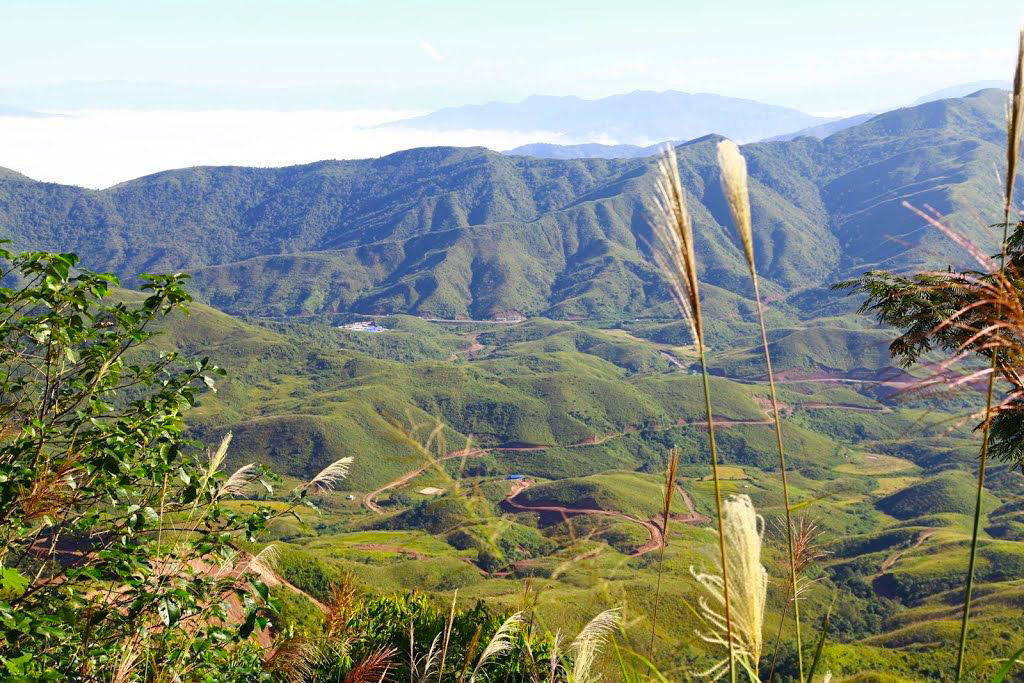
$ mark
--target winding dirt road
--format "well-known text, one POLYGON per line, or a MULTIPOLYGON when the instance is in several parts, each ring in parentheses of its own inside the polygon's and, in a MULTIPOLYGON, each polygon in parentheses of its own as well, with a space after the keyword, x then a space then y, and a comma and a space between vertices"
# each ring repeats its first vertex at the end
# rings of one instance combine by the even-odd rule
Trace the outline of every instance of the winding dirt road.
MULTIPOLYGON (((476 449, 466 452, 462 450, 450 452, 446 455, 409 472, 366 495, 363 499, 363 504, 378 515, 384 512, 376 503, 377 498, 386 491, 407 483, 438 463, 448 460, 458 458, 481 457, 491 452, 499 451, 506 452, 537 452, 552 448, 581 448, 602 444, 610 440, 637 431, 640 426, 630 425, 620 432, 613 432, 588 438, 574 443, 557 446, 557 445, 540 444, 519 446, 500 446, 476 449)), ((765 425, 773 425, 772 420, 736 420, 715 416, 714 421, 716 428, 726 428, 738 426, 765 425)), ((692 426, 698 428, 706 428, 706 420, 689 421, 681 418, 672 426, 692 426)))
POLYGON ((395 480, 366 495, 363 500, 363 504, 369 509, 379 515, 385 512, 376 504, 376 500, 383 492, 402 485, 413 479, 425 471, 438 463, 453 459, 460 458, 480 457, 491 451, 488 449, 475 449, 471 451, 461 450, 451 452, 444 456, 426 464, 419 468, 408 472, 395 480))
POLYGON ((919 533, 912 544, 905 548, 889 555, 882 563, 879 572, 874 576, 880 577, 890 570, 902 557, 906 552, 919 547, 929 538, 934 534, 936 530, 930 529, 919 533))
POLYGON ((664 542, 664 535, 660 526, 652 519, 645 520, 617 511, 594 508, 573 508, 565 506, 549 505, 531 505, 519 503, 514 499, 530 485, 526 482, 518 482, 502 502, 515 510, 526 512, 549 512, 558 513, 566 517, 580 515, 594 515, 619 518, 643 526, 650 536, 647 542, 633 550, 630 554, 636 556, 642 555, 661 547, 664 542))
MULTIPOLYGON (((649 536, 648 541, 634 549, 629 555, 639 556, 661 548, 665 542, 665 537, 660 520, 654 517, 645 520, 619 511, 596 508, 580 508, 552 505, 530 505, 517 502, 515 498, 529 486, 529 482, 522 481, 516 483, 502 503, 516 510, 526 512, 551 512, 558 513, 565 517, 580 515, 594 515, 619 518, 643 526, 649 536)), ((685 515, 674 515, 671 519, 678 522, 699 524, 710 520, 705 516, 695 511, 691 496, 677 482, 677 487, 689 512, 685 515)))

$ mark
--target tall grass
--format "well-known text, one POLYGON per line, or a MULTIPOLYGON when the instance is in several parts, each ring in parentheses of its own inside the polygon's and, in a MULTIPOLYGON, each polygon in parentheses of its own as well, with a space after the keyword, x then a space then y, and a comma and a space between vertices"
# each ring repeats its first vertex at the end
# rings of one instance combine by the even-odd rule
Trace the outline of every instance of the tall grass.
POLYGON ((743 247, 753 287, 768 381, 783 492, 789 561, 790 592, 792 596, 798 669, 800 680, 804 679, 799 598, 797 587, 796 555, 784 444, 775 381, 769 349, 758 275, 756 267, 746 162, 737 145, 728 139, 718 144, 718 158, 721 171, 721 184, 743 247))
POLYGON ((671 517, 671 508, 676 480, 677 469, 681 452, 678 447, 673 447, 669 452, 668 461, 666 469, 665 490, 662 513, 662 527, 663 537, 659 555, 656 591, 652 616, 651 636, 647 655, 652 657, 655 638, 664 568, 664 558, 669 536, 669 525, 671 517))
MULTIPOLYGON (((763 647, 764 614, 767 594, 768 574, 761 562, 764 521, 757 513, 749 497, 744 495, 730 497, 724 506, 724 544, 727 549, 727 564, 721 565, 722 576, 691 571, 708 595, 699 600, 700 614, 711 631, 697 634, 706 642, 715 645, 729 645, 730 664, 736 656, 752 680, 759 680, 758 665, 763 647), (734 619, 727 633, 725 620, 713 603, 724 606, 726 593, 733 592, 735 602, 734 619)), ((724 668, 726 662, 721 662, 700 675, 717 677, 724 668)))
POLYGON ((697 348, 701 370, 718 530, 718 540, 723 586, 724 627, 728 649, 728 666, 731 682, 736 682, 736 648, 734 643, 731 605, 718 457, 704 335, 704 324, 699 293, 693 229, 680 179, 677 159, 673 148, 667 146, 658 161, 657 198, 660 213, 654 231, 659 247, 654 251, 655 260, 667 278, 674 298, 690 330, 697 348))
MULTIPOLYGON (((998 349, 992 349, 991 362, 988 378, 982 440, 979 458, 975 506, 972 527, 972 532, 955 675, 955 681, 962 681, 972 598, 987 460, 990 443, 994 388, 998 358, 998 349)), ((1017 61, 1008 116, 1007 163, 1004 204, 1004 216, 998 275, 1002 278, 1005 267, 1008 231, 1022 135, 1024 131, 1024 27, 1019 34, 1017 61)))

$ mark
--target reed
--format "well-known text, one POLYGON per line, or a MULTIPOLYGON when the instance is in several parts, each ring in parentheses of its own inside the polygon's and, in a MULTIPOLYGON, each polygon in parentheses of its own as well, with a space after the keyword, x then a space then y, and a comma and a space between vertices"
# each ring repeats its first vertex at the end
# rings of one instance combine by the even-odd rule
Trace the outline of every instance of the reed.
MULTIPOLYGON (((982 440, 979 458, 975 506, 972 527, 972 532, 955 675, 957 683, 962 681, 973 589, 986 469, 991 433, 991 418, 993 406, 994 386, 998 360, 998 349, 993 349, 991 355, 991 365, 988 377, 982 440)), ((1008 114, 1007 169, 1005 189, 1003 231, 998 272, 1000 279, 1004 274, 1010 216, 1022 135, 1024 131, 1024 26, 1019 33, 1017 60, 1008 114)))
POLYGON ((746 161, 736 144, 730 140, 724 140, 718 144, 718 159, 721 170, 721 184, 746 257, 754 293, 764 358, 767 374, 783 492, 789 560, 790 593, 792 597, 799 678, 804 680, 801 630, 795 548, 784 443, 774 375, 770 355, 755 258, 746 161))
POLYGON ((660 215, 654 226, 654 232, 658 245, 654 252, 655 261, 667 277, 671 292, 689 328, 697 348, 701 370, 718 530, 720 562, 723 574, 724 625, 729 654, 728 665, 731 683, 736 682, 736 666, 726 553, 720 478, 704 334, 704 329, 699 292, 693 230, 683 191, 674 148, 666 147, 658 162, 657 199, 660 215))
MULTIPOLYGON (((724 534, 728 564, 722 566, 722 576, 691 571, 707 593, 699 599, 699 614, 711 630, 697 633, 699 637, 710 645, 730 646, 730 658, 734 647, 741 664, 754 681, 758 680, 758 664, 763 647, 763 632, 768 580, 768 574, 761 562, 761 555, 764 527, 763 519, 757 513, 749 497, 745 495, 730 497, 724 506, 725 517, 724 534), (725 604, 724 593, 731 589, 734 596, 733 634, 727 636, 724 618, 718 609, 725 604)), ((716 678, 724 672, 725 661, 698 675, 716 678)))
POLYGON ((662 520, 663 541, 660 549, 656 591, 652 616, 651 636, 648 651, 648 657, 652 656, 656 630, 664 564, 665 549, 668 542, 671 507, 675 486, 677 469, 681 451, 677 446, 669 450, 666 472, 665 491, 663 503, 662 520))

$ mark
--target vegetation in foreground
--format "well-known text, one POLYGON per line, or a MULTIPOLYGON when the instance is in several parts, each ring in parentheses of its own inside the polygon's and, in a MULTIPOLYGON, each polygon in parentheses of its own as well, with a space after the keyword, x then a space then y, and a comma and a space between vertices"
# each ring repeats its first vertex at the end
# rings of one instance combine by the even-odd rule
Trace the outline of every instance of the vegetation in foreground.
MULTIPOLYGON (((439 375, 405 425, 377 405, 373 411, 423 464, 378 489, 337 495, 350 460, 333 459, 307 482, 276 495, 268 472, 243 464, 230 476, 219 473, 228 454, 230 436, 202 460, 183 438, 185 410, 199 404, 197 386, 213 386, 213 365, 177 366, 177 355, 136 348, 150 339, 150 324, 189 301, 177 276, 151 277, 135 304, 110 302, 112 277, 73 272, 75 258, 67 254, 3 254, 12 266, 3 292, 5 426, 1 443, 0 658, 11 680, 418 680, 588 681, 611 669, 626 681, 682 679, 702 669, 734 680, 899 680, 946 676, 1003 681, 1019 656, 1022 485, 1011 467, 986 468, 990 432, 996 453, 1013 462, 1018 451, 1019 247, 1024 226, 1007 236, 997 268, 976 248, 980 271, 908 279, 872 272, 858 282, 884 321, 910 330, 892 348, 911 362, 933 348, 990 362, 947 386, 986 380, 982 457, 976 481, 952 466, 945 453, 834 451, 829 469, 813 448, 849 442, 876 445, 915 408, 893 413, 863 394, 846 404, 804 400, 802 409, 786 402, 802 392, 777 390, 769 367, 767 396, 749 385, 711 379, 702 332, 694 243, 676 163, 666 164, 672 217, 667 264, 679 273, 678 300, 691 314, 701 374, 685 396, 668 393, 668 386, 687 382, 683 348, 657 353, 678 371, 669 378, 626 369, 621 364, 647 361, 655 368, 651 347, 631 334, 561 330, 503 343, 526 344, 519 358, 493 357, 490 380, 540 370, 522 382, 525 394, 540 390, 551 415, 567 421, 536 420, 529 433, 564 436, 593 423, 586 410, 603 405, 559 393, 560 381, 544 381, 560 359, 585 367, 589 381, 605 390, 636 374, 657 400, 643 405, 686 416, 682 424, 627 423, 617 432, 583 436, 577 441, 474 441, 468 424, 493 424, 502 410, 476 413, 437 395, 460 362, 449 333, 414 354, 445 351, 445 336, 455 358, 418 368, 422 378, 439 375), (657 454, 659 433, 697 453, 705 442, 712 467, 671 459, 660 496, 630 495, 630 481, 650 488, 657 475, 587 463, 586 454, 605 454, 612 438, 644 445, 657 454), (521 472, 504 479, 511 460, 541 451, 564 463, 580 450, 578 477, 559 476, 543 486, 521 472), (451 601, 426 596, 357 597, 346 576, 377 589, 421 584, 451 601), (752 461, 718 464, 716 433, 724 445, 735 426, 752 461), (756 427, 772 427, 783 476, 758 459, 766 450, 756 427), (566 644, 552 626, 595 614, 566 644), (421 418, 445 410, 468 421, 455 430, 421 418), (828 420, 829 410, 864 411, 864 420, 828 420), (802 510, 824 513, 823 525, 790 519, 802 510), (947 559, 968 548, 967 575, 947 559), (722 418, 719 405, 762 417, 722 418), (995 404, 997 372, 1012 388, 995 404), (775 535, 758 513, 773 513, 782 529, 775 535), (821 545, 821 536, 845 527, 838 542, 821 545), (282 540, 256 553, 260 534, 282 540), (800 613, 813 642, 799 640, 800 613), (704 551, 703 569, 682 570, 704 551), (700 527, 717 525, 717 542, 700 527)), ((364 352, 349 353, 342 382, 314 383, 313 393, 370 396, 361 380, 383 370, 399 372, 364 352)), ((1010 126, 1004 229, 1010 229, 1014 169, 1023 128, 1020 65, 1010 126)), ((337 338, 292 361, 308 368, 332 357, 337 338)), ((744 247, 743 197, 731 196, 744 247)), ((481 332, 466 351, 465 365, 485 348, 481 332)), ((315 411, 302 415, 323 431, 331 424, 315 411)), ((921 399, 916 405, 953 407, 946 399, 921 399)), ((240 391, 220 404, 245 409, 240 391)), ((765 360, 771 363, 769 336, 760 337, 765 360)), ((207 421, 218 404, 204 395, 207 421)))

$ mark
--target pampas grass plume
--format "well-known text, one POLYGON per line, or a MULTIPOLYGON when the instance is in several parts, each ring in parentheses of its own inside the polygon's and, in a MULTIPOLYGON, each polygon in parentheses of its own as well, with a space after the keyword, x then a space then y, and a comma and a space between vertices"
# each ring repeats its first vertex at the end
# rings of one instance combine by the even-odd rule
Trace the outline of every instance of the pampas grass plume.
POLYGON ((750 269, 753 273, 755 267, 751 211, 749 199, 747 169, 746 162, 737 145, 732 140, 723 140, 717 145, 718 159, 721 171, 721 185, 728 204, 733 221, 739 234, 750 269))

